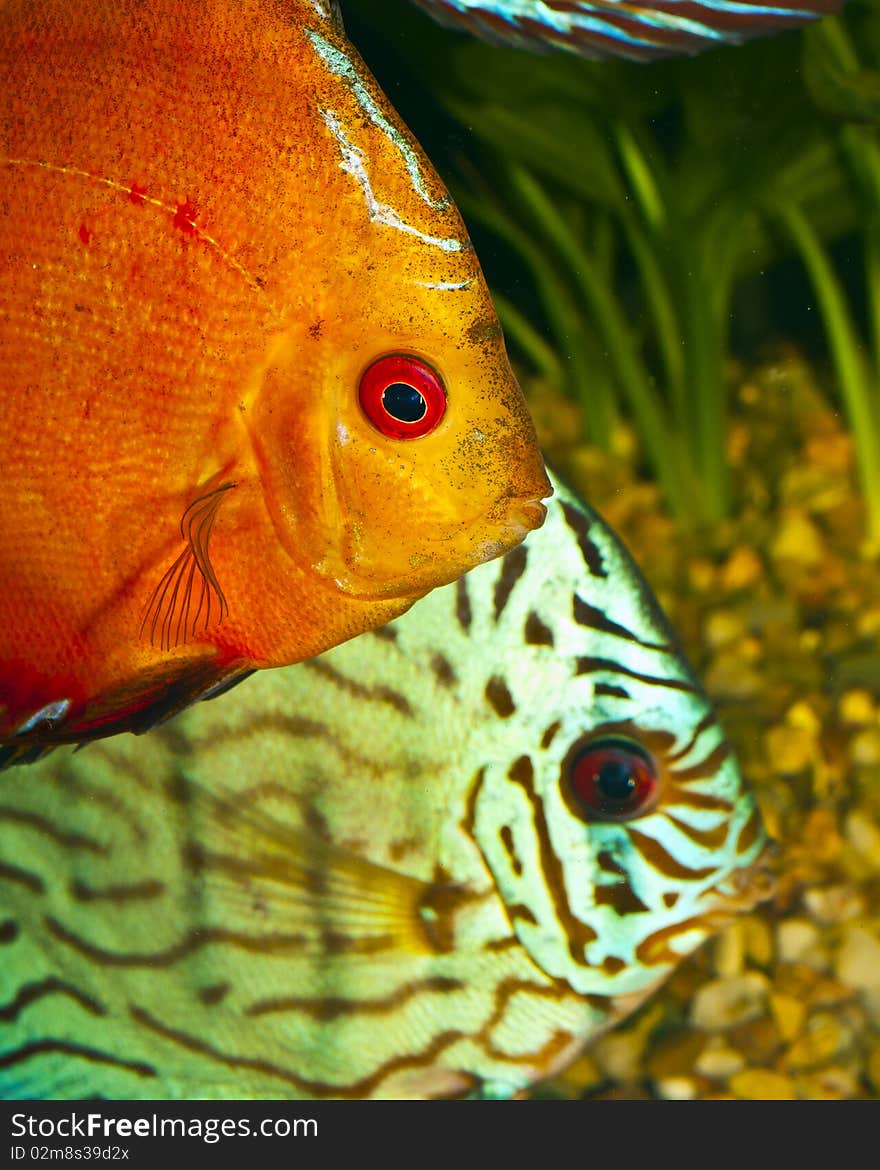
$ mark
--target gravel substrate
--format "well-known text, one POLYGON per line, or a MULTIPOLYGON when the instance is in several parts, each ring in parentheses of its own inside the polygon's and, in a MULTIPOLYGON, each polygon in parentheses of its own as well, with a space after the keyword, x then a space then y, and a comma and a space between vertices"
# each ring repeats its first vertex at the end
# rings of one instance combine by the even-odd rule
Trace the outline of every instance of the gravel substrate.
POLYGON ((597 1040, 567 1073, 535 1094, 587 1098, 835 1099, 880 1097, 880 567, 876 549, 867 548, 851 438, 810 368, 794 353, 785 352, 746 375, 735 369, 734 415, 727 440, 737 498, 732 518, 710 532, 684 533, 665 514, 658 488, 638 475, 636 442, 622 429, 613 458, 580 445, 578 408, 536 387, 530 398, 548 460, 596 507, 625 540, 660 599, 717 708, 779 850, 777 890, 771 900, 736 922, 682 966, 636 1014, 597 1040))

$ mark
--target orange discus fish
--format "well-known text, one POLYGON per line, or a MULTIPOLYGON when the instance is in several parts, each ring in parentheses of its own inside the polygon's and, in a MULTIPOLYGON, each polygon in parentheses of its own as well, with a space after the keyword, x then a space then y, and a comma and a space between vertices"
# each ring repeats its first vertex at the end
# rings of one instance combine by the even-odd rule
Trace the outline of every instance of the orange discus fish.
POLYGON ((343 34, 334 5, 311 0, 0 0, 0 468, 0 762, 35 758, 45 746, 138 729, 255 668, 289 664, 392 619, 429 590, 513 546, 542 522, 549 485, 482 274, 457 211, 438 177, 343 34))

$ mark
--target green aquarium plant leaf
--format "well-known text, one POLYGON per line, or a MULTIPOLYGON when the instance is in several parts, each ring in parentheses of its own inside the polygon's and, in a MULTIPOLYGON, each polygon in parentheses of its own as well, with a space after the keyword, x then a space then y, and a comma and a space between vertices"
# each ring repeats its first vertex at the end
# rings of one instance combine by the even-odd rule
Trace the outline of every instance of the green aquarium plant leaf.
POLYGON ((862 65, 851 44, 844 23, 834 18, 830 18, 805 32, 803 58, 804 80, 817 107, 828 114, 846 121, 877 123, 880 119, 880 70, 862 65))

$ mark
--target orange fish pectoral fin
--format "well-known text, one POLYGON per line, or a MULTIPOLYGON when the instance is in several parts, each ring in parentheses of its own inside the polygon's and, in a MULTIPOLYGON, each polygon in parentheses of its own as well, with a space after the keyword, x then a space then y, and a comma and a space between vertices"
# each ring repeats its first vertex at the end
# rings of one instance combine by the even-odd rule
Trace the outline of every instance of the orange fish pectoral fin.
POLYGON ((142 734, 173 717, 194 703, 218 697, 250 676, 254 671, 240 661, 223 664, 198 659, 182 670, 176 664, 173 670, 159 668, 114 691, 92 699, 75 718, 53 725, 45 719, 0 745, 0 773, 11 766, 35 763, 48 752, 63 744, 75 744, 80 748, 97 739, 124 732, 142 734))
POLYGON ((148 637, 151 644, 158 644, 161 650, 169 650, 185 644, 194 637, 198 629, 207 630, 212 623, 220 624, 228 612, 226 599, 210 561, 209 543, 218 508, 226 492, 235 487, 236 483, 227 483, 197 498, 184 511, 179 528, 185 546, 161 579, 147 604, 140 630, 140 637, 148 637))
POLYGON ((0 745, 0 772, 14 765, 36 763, 57 745, 37 745, 25 743, 21 744, 12 743, 0 745))

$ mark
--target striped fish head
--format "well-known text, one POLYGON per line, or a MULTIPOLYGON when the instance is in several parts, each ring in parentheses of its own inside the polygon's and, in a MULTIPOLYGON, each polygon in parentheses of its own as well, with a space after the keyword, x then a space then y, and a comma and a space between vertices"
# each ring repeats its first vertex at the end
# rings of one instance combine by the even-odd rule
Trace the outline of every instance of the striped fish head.
POLYGON ((276 338, 253 407, 251 432, 277 537, 295 562, 353 596, 366 598, 415 597, 515 545, 544 519, 540 500, 550 492, 531 420, 507 356, 499 322, 467 231, 444 184, 342 32, 314 19, 304 23, 302 55, 312 88, 307 105, 309 199, 320 199, 321 213, 310 220, 313 237, 301 244, 286 299, 305 302, 276 338), (303 289, 303 256, 311 278, 303 289))
POLYGON ((542 971, 583 995, 631 996, 645 993, 731 916, 769 893, 765 865, 768 844, 754 797, 747 788, 708 699, 699 688, 647 586, 624 548, 598 516, 560 486, 544 529, 498 565, 493 610, 480 619, 495 623, 498 646, 513 646, 513 630, 520 632, 518 649, 489 661, 485 693, 497 716, 497 746, 486 750, 472 799, 472 833, 504 901, 517 938, 542 971))

